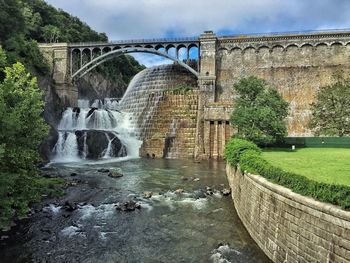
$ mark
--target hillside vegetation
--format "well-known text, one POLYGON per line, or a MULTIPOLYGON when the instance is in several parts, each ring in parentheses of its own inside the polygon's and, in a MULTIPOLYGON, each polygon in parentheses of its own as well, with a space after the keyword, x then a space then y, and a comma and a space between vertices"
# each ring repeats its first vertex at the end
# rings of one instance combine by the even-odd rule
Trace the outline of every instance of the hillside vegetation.
MULTIPOLYGON (((108 39, 105 33, 99 33, 91 29, 86 23, 62 10, 54 8, 42 0, 0 0, 0 44, 4 49, 6 53, 8 64, 11 65, 19 61, 23 63, 29 71, 34 74, 43 76, 48 73, 48 67, 39 51, 37 43, 66 42, 82 42, 101 41, 106 42, 108 39)), ((98 68, 98 72, 104 76, 125 84, 126 85, 134 75, 144 68, 132 56, 121 56, 103 64, 98 68)))

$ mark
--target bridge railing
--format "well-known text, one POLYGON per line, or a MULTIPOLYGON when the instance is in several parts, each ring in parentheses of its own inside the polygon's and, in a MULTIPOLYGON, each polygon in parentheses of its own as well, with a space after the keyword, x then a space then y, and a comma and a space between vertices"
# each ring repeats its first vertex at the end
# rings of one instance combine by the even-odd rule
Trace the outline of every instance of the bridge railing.
POLYGON ((325 34, 344 33, 350 33, 350 28, 347 28, 343 29, 334 29, 314 30, 294 31, 281 32, 277 32, 259 33, 242 33, 229 35, 221 36, 220 38, 240 37, 247 37, 251 36, 253 37, 258 36, 256 37, 263 36, 275 36, 292 35, 296 35, 313 34, 317 35, 318 34, 325 34))
POLYGON ((104 42, 103 41, 97 42, 85 42, 71 43, 68 45, 73 46, 83 46, 104 45, 110 45, 108 44, 114 45, 119 44, 123 45, 128 44, 146 44, 155 43, 153 44, 162 43, 169 43, 190 42, 199 42, 199 38, 197 37, 184 37, 182 38, 162 38, 146 39, 126 40, 120 40, 104 42))

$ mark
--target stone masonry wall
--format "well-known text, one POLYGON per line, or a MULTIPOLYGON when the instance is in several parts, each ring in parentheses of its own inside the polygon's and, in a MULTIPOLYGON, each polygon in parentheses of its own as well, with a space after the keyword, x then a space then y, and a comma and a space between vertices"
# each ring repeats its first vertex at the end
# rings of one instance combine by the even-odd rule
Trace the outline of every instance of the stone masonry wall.
POLYGON ((233 84, 243 77, 253 75, 265 79, 271 86, 276 88, 290 104, 290 113, 288 119, 288 130, 289 136, 312 136, 311 132, 307 127, 310 115, 310 105, 314 100, 315 95, 319 87, 335 82, 335 75, 339 74, 348 77, 350 72, 350 38, 349 32, 342 33, 291 35, 286 35, 266 37, 226 37, 218 38, 216 61, 216 101, 223 101, 232 102, 234 98, 233 84))
POLYGON ((195 146, 197 111, 198 113, 198 93, 197 89, 192 91, 175 91, 177 92, 168 91, 164 92, 156 111, 150 121, 151 125, 147 130, 140 152, 141 156, 151 156, 154 154, 156 158, 193 158, 195 146))
POLYGON ((350 213, 332 205, 316 201, 310 198, 299 195, 285 188, 271 183, 260 176, 248 174, 243 175, 240 171, 235 169, 228 164, 226 168, 228 178, 232 192, 232 196, 238 215, 253 239, 272 261, 278 263, 301 262, 329 262, 346 263, 350 262, 350 213))

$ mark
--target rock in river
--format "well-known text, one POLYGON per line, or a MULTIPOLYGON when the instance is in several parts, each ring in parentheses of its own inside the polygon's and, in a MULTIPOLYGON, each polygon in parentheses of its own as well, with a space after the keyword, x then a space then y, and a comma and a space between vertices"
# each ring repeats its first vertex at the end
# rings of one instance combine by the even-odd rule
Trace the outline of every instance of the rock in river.
POLYGON ((120 173, 115 171, 112 171, 108 173, 108 176, 114 178, 124 177, 122 176, 124 175, 120 173))
POLYGON ((134 211, 136 209, 140 209, 141 207, 141 205, 133 201, 129 201, 125 202, 119 203, 116 205, 116 209, 118 210, 125 211, 129 212, 127 211, 134 211))

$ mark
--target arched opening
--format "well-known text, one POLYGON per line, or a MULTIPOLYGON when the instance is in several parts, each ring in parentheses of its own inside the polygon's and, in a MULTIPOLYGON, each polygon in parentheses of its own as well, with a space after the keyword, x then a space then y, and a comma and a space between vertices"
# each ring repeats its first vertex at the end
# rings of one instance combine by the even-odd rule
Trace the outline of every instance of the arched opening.
POLYGON ((80 65, 80 61, 81 53, 80 49, 73 49, 71 52, 71 72, 72 74, 81 68, 82 65, 80 65))
POLYGON ((166 48, 166 50, 167 54, 175 58, 177 58, 176 49, 174 45, 168 45, 166 48))
POLYGON ((182 44, 183 45, 179 45, 177 48, 178 59, 181 61, 182 61, 186 62, 187 56, 187 48, 186 46, 182 44))
POLYGON ((84 49, 82 52, 82 65, 86 65, 88 63, 92 60, 92 49, 84 49))
POLYGON ((102 49, 98 48, 93 48, 92 51, 92 59, 94 59, 101 55, 102 55, 102 49))
POLYGON ((102 50, 102 54, 107 54, 105 53, 111 52, 112 49, 109 47, 104 47, 102 50))
POLYGON ((188 47, 187 63, 189 66, 197 71, 198 71, 199 67, 199 49, 197 45, 198 44, 190 44, 188 47))

